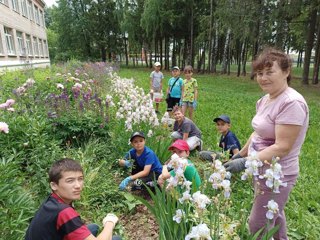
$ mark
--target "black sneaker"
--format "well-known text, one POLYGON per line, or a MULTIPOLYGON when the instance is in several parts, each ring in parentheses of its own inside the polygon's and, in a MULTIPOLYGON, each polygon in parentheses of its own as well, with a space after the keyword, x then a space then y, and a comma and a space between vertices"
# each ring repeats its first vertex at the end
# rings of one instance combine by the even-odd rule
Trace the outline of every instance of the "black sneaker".
POLYGON ((142 190, 143 186, 142 181, 140 179, 136 179, 133 183, 131 189, 131 191, 142 190))
POLYGON ((134 185, 131 187, 131 191, 137 191, 142 190, 142 186, 138 186, 134 185))
POLYGON ((196 148, 197 151, 202 151, 203 142, 201 139, 199 144, 196 148))

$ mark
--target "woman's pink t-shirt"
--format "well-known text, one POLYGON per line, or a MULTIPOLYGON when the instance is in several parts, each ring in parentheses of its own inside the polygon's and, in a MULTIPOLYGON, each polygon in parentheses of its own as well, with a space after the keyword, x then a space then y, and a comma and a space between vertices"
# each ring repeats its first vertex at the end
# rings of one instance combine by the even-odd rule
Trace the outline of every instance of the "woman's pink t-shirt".
POLYGON ((252 139, 249 149, 249 155, 254 151, 258 152, 275 143, 275 126, 286 124, 303 126, 291 150, 287 156, 281 158, 279 162, 282 167, 283 175, 294 175, 299 173, 299 156, 300 150, 305 138, 309 122, 309 110, 306 102, 302 95, 292 88, 288 87, 284 92, 280 94, 277 98, 268 103, 269 95, 266 95, 257 101, 256 108, 256 114, 252 120, 252 125, 256 133, 252 139))

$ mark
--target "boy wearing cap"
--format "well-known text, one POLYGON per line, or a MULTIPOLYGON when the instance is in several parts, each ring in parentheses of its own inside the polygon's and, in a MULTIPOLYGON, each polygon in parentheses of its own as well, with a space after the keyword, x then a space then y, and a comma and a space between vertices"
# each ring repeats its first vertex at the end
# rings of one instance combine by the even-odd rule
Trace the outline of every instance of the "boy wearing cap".
MULTIPOLYGON (((154 71, 151 72, 150 77, 150 91, 151 99, 153 99, 153 93, 161 93, 162 91, 162 80, 164 77, 163 73, 160 70, 161 65, 160 62, 155 62, 154 65, 154 71)), ((159 113, 159 104, 160 103, 156 102, 156 113, 159 113)))
POLYGON ((157 181, 158 178, 162 171, 162 165, 159 160, 155 153, 149 148, 145 146, 145 137, 143 132, 137 132, 133 133, 130 138, 130 141, 133 148, 129 150, 129 152, 125 155, 124 159, 119 160, 119 165, 123 167, 130 167, 133 163, 131 176, 127 177, 119 184, 119 189, 124 191, 130 182, 135 181, 132 191, 133 190, 141 188, 142 182, 146 183, 153 182, 153 180, 157 181), (129 160, 134 159, 134 161, 132 164, 129 160))
POLYGON ((168 83, 168 87, 166 92, 167 96, 167 110, 168 112, 172 112, 173 107, 180 104, 179 103, 181 98, 182 89, 183 85, 183 80, 184 79, 180 78, 180 69, 178 66, 174 66, 172 69, 172 76, 169 80, 168 83))
MULTIPOLYGON (((201 184, 201 179, 197 170, 193 164, 188 158, 189 154, 190 154, 189 147, 186 141, 179 139, 178 139, 167 149, 173 152, 173 153, 178 155, 180 159, 187 159, 188 165, 186 167, 184 171, 184 176, 187 181, 194 182, 196 185, 196 189, 198 189, 201 184)), ((176 174, 174 170, 168 171, 167 165, 163 166, 162 174, 159 176, 158 183, 162 188, 163 185, 165 180, 171 177, 172 176, 173 178, 176 174)))
MULTIPOLYGON (((218 130, 221 134, 221 139, 220 137, 219 147, 225 152, 229 151, 229 155, 231 159, 233 155, 235 155, 241 150, 241 146, 239 141, 234 133, 230 131, 231 123, 229 116, 225 115, 220 115, 220 116, 216 118, 213 120, 216 124, 217 131, 218 130)), ((218 156, 221 154, 211 151, 202 151, 198 154, 200 154, 200 158, 205 160, 212 161, 214 160, 213 156, 218 156)))

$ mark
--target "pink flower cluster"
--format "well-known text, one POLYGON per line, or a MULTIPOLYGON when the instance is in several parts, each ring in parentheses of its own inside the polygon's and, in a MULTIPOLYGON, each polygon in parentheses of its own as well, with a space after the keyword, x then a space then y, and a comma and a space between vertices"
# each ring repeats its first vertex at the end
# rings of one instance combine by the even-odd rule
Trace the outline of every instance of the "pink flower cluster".
POLYGON ((14 111, 14 108, 10 107, 15 103, 15 100, 11 99, 9 99, 4 103, 0 104, 0 109, 7 109, 9 111, 14 111))
POLYGON ((4 122, 0 122, 0 133, 3 132, 7 134, 9 133, 9 129, 8 125, 4 122))

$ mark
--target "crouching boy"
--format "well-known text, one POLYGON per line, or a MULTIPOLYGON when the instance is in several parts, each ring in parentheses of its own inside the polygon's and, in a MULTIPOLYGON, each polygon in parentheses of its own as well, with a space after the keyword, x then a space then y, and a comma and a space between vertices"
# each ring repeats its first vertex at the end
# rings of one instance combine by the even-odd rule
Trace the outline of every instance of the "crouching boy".
POLYGON ((26 233, 25 240, 92 240, 96 239, 101 240, 118 240, 122 238, 116 236, 112 237, 113 228, 119 219, 113 214, 109 214, 104 218, 103 223, 104 228, 96 238, 99 228, 97 224, 93 224, 85 225, 82 221, 79 215, 73 207, 72 204, 74 200, 79 200, 83 189, 84 181, 83 170, 80 164, 76 161, 71 159, 66 158, 58 161, 53 164, 49 171, 49 181, 52 192, 46 201, 42 205, 31 222, 26 233))
POLYGON ((132 170, 131 175, 126 178, 120 183, 119 188, 121 190, 125 190, 127 186, 128 186, 130 182, 135 181, 131 189, 134 190, 141 189, 142 183, 149 184, 157 181, 158 178, 162 171, 162 165, 159 160, 155 153, 149 148, 145 144, 145 137, 143 132, 135 132, 130 136, 130 141, 133 148, 129 150, 124 159, 119 160, 119 165, 123 167, 127 167, 127 168, 132 166, 132 170), (133 164, 131 161, 129 160, 133 160, 133 164))
MULTIPOLYGON (((201 179, 197 170, 190 160, 186 158, 188 158, 189 154, 190 154, 189 147, 186 141, 179 139, 178 139, 167 149, 171 151, 179 157, 180 161, 187 160, 187 164, 185 168, 183 173, 185 178, 185 180, 195 183, 196 187, 196 188, 193 189, 198 189, 201 184, 201 179)), ((173 178, 176 174, 174 170, 168 171, 167 165, 163 166, 162 174, 160 175, 158 180, 158 184, 162 187, 166 179, 168 179, 172 176, 173 178)))

